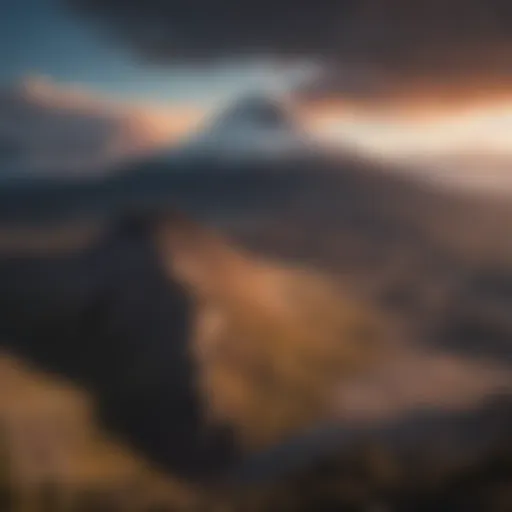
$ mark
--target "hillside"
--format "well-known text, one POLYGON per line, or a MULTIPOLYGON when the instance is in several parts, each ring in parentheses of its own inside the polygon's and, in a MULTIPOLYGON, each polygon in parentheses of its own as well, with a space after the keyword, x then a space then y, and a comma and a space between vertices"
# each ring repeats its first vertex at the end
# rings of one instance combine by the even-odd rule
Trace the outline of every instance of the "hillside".
MULTIPOLYGON (((4 282, 19 290, 21 282, 31 294, 31 276, 43 276, 50 268, 54 278, 38 282, 50 288, 55 279, 66 276, 63 299, 89 300, 83 269, 99 268, 111 291, 80 322, 93 322, 100 341, 93 345, 102 358, 103 390, 114 384, 121 396, 133 390, 124 366, 134 354, 146 353, 144 378, 134 383, 151 391, 161 384, 162 359, 159 344, 149 351, 146 336, 155 319, 161 329, 175 329, 164 308, 156 317, 152 309, 170 283, 178 280, 194 305, 196 327, 183 338, 199 362, 197 378, 210 418, 230 424, 245 453, 260 450, 285 439, 293 440, 277 460, 270 453, 271 467, 256 460, 247 473, 257 480, 285 464, 282 477, 293 476, 296 458, 307 445, 304 469, 343 453, 339 460, 290 479, 276 480, 288 484, 254 492, 215 495, 238 510, 253 506, 255 510, 300 510, 292 495, 302 498, 305 510, 318 510, 322 499, 358 510, 381 503, 402 510, 436 510, 450 502, 453 510, 473 510, 466 505, 484 504, 486 510, 506 511, 510 470, 508 429, 511 415, 508 395, 512 325, 508 313, 512 304, 512 241, 505 236, 510 207, 492 199, 430 189, 363 162, 349 160, 288 162, 276 168, 228 168, 207 161, 175 162, 176 170, 148 164, 83 186, 42 181, 28 189, 21 186, 1 191, 0 212, 4 256, 1 264, 4 282), (34 237, 19 235, 28 226, 41 234, 57 218, 67 218, 70 225, 85 219, 98 229, 86 230, 75 253, 77 229, 65 231, 48 260, 34 253, 34 237), (106 334, 113 304, 125 322, 132 352, 118 360, 106 334), (224 239, 166 210, 174 204, 229 238, 224 239), (309 444, 293 433, 316 423, 331 425, 309 444), (374 343, 355 342, 358 365, 352 365, 351 341, 369 338, 374 343), (127 212, 141 223, 124 224, 127 212), (20 259, 11 263, 14 246, 20 259), (370 419, 370 432, 361 424, 370 419), (440 431, 449 439, 440 443, 440 431)), ((77 332, 76 348, 88 343, 86 334, 77 332)), ((61 353, 58 365, 69 370, 69 361, 61 353)), ((141 401, 130 406, 146 411, 141 401)), ((161 397, 173 408, 172 396, 161 397)), ((58 297, 48 307, 60 306, 58 297)))
MULTIPOLYGON (((30 231, 22 244, 21 229, 11 245, 3 243, 0 270, 8 299, 2 300, 2 326, 3 344, 42 367, 68 376, 95 394, 100 425, 108 424, 110 435, 129 441, 137 451, 165 469, 184 469, 189 473, 203 471, 197 436, 193 401, 188 398, 188 386, 198 387, 206 418, 200 419, 201 431, 211 429, 211 424, 228 424, 242 453, 264 448, 329 413, 330 392, 342 374, 369 363, 375 340, 374 318, 349 298, 344 298, 323 277, 305 269, 292 269, 253 257, 180 216, 170 214, 142 221, 143 232, 153 238, 159 260, 144 259, 145 242, 138 227, 129 221, 87 232, 77 246, 77 231, 47 232, 48 239, 59 240, 42 253, 30 231), (181 313, 161 295, 167 282, 180 281, 193 301, 194 324, 182 341, 181 319, 168 316, 181 313), (180 351, 190 349, 198 367, 197 374, 188 375, 180 351), (174 427, 177 414, 183 414, 184 429, 174 427), (177 450, 192 458, 185 462, 171 453, 177 450), (156 441, 153 435, 161 431, 159 423, 168 427, 156 441), (142 414, 152 424, 144 425, 135 417, 142 414), (163 269, 154 276, 153 264, 163 269), (98 269, 103 279, 96 283, 98 269)), ((45 426, 44 432, 35 431, 36 441, 53 461, 58 447, 57 467, 49 466, 50 474, 66 492, 72 469, 62 470, 59 464, 69 462, 65 450, 55 438, 61 419, 49 408, 35 409, 35 402, 28 402, 24 412, 45 426)), ((209 463, 221 464, 229 448, 222 443, 207 457, 218 456, 209 463)), ((167 499, 173 507, 188 495, 186 485, 167 499)), ((20 421, 18 413, 7 405, 3 410, 6 420, 20 421)), ((28 472, 35 471, 35 484, 41 481, 36 470, 31 470, 31 443, 27 444, 28 472)), ((97 481, 79 483, 95 493, 97 481)), ((44 383, 34 385, 36 395, 44 395, 44 383)), ((7 435, 8 449, 13 450, 12 433, 7 435)), ((23 439, 24 433, 18 426, 12 432, 23 439)), ((81 471, 83 457, 75 460, 77 471, 81 471)), ((8 404, 12 397, 4 392, 8 404)), ((4 370, 12 373, 11 365, 4 370)))

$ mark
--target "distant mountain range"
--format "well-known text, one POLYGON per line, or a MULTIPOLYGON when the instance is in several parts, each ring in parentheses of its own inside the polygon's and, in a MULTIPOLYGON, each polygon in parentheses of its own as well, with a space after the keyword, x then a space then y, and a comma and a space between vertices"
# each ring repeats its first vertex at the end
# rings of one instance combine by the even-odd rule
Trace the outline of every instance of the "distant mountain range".
POLYGON ((203 157, 225 161, 256 161, 305 157, 313 148, 313 139, 308 135, 283 98, 260 94, 249 94, 225 107, 208 119, 178 145, 167 152, 156 156, 165 160, 166 156, 192 158, 203 157))

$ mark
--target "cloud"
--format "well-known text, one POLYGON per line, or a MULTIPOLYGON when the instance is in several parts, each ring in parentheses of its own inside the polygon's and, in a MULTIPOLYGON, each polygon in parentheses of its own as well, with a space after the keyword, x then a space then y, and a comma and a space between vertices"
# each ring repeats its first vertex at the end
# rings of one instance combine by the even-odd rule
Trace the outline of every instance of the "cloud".
MULTIPOLYGON (((333 66, 362 65, 403 75, 428 73, 452 79, 457 76, 471 74, 512 74, 510 59, 512 55, 512 4, 507 0, 420 0, 413 2, 394 0, 357 0, 321 1, 264 0, 239 3, 232 0, 171 0, 164 2, 157 0, 66 0, 78 11, 100 21, 103 28, 150 61, 202 63, 253 57, 276 57, 284 60, 302 58, 331 62, 333 66)), ((338 84, 342 90, 347 86, 342 79, 338 84)))
POLYGON ((472 68, 460 69, 455 73, 434 73, 426 68, 415 72, 394 70, 390 72, 377 67, 348 67, 343 70, 335 69, 325 70, 313 79, 294 88, 295 99, 305 106, 332 110, 337 108, 346 109, 349 105, 362 109, 369 107, 385 111, 401 112, 405 114, 424 117, 441 115, 448 111, 463 111, 476 105, 488 105, 510 100, 512 96, 512 66, 510 73, 504 62, 503 66, 476 65, 472 68))
POLYGON ((28 77, 11 87, 0 90, 0 158, 2 173, 38 172, 64 174, 102 172, 124 160, 153 149, 186 131, 195 117, 184 108, 159 108, 150 105, 117 103, 79 87, 58 84, 42 76, 34 75, 28 77))

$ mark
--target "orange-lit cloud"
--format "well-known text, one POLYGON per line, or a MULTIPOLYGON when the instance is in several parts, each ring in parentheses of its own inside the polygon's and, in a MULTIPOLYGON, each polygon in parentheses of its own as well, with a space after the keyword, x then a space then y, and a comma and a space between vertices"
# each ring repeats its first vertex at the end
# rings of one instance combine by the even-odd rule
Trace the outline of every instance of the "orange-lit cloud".
POLYGON ((61 85, 39 76, 30 76, 12 88, 0 90, 0 157, 4 168, 12 168, 16 170, 66 173, 102 171, 107 167, 114 166, 126 159, 149 152, 161 145, 171 144, 192 129, 202 116, 201 111, 187 106, 159 105, 143 102, 119 102, 98 95, 78 86, 61 85))
POLYGON ((353 113, 361 114, 395 115, 421 120, 459 114, 476 109, 498 106, 512 101, 512 75, 509 80, 492 78, 469 78, 464 81, 456 80, 452 82, 438 81, 434 78, 417 78, 398 81, 373 90, 373 93, 362 93, 357 95, 334 89, 330 91, 324 88, 313 95, 297 93, 296 98, 304 114, 313 117, 333 117, 353 113))
POLYGON ((383 110, 360 109, 351 104, 331 104, 305 114, 314 133, 328 145, 343 150, 355 151, 361 155, 390 163, 395 170, 424 177, 444 184, 469 186, 503 192, 512 193, 512 97, 507 101, 484 102, 480 104, 457 109, 445 109, 423 116, 420 109, 416 115, 405 109, 383 110))
POLYGON ((150 138, 155 136, 155 142, 181 133, 191 128, 196 121, 201 117, 202 111, 190 105, 176 104, 157 104, 144 100, 132 102, 122 101, 98 94, 78 84, 59 84, 41 75, 28 75, 17 86, 17 91, 29 101, 47 109, 65 110, 86 115, 109 116, 128 120, 140 126, 142 134, 150 138))
POLYGON ((322 109, 306 114, 311 125, 315 129, 341 141, 351 141, 382 152, 436 152, 448 150, 477 150, 512 154, 512 99, 507 102, 476 106, 458 111, 447 111, 430 116, 411 116, 406 112, 398 110, 389 112, 376 111, 372 112, 359 110, 350 105, 322 109))

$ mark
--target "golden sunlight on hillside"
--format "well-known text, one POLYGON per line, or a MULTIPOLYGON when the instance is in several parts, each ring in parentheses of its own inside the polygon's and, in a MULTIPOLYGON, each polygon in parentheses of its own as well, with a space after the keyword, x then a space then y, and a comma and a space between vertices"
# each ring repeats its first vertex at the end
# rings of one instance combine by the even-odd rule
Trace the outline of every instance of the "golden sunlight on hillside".
MULTIPOLYGON (((340 380, 372 362, 376 339, 380 333, 376 318, 363 306, 344 296, 323 276, 304 269, 286 267, 256 258, 204 232, 192 233, 192 247, 187 233, 163 229, 159 236, 161 255, 184 280, 197 297, 200 307, 194 351, 201 369, 200 388, 204 395, 211 421, 226 422, 233 427, 240 442, 247 452, 267 447, 328 416, 331 407, 332 391, 340 380), (168 260, 171 245, 173 258, 168 260)), ((51 512, 92 511, 145 512, 151 510, 190 512, 266 510, 263 499, 275 504, 274 490, 268 495, 260 489, 249 490, 250 497, 231 492, 190 489, 179 481, 164 478, 129 451, 105 436, 95 422, 94 405, 87 396, 67 383, 47 376, 6 355, 0 359, 0 421, 4 471, 0 485, 4 498, 15 502, 12 512, 38 512, 43 503, 49 503, 51 512)))
POLYGON ((188 222, 185 229, 171 225, 162 227, 157 238, 161 256, 171 276, 175 274, 191 289, 200 305, 195 350, 201 368, 202 384, 212 419, 233 425, 243 445, 250 450, 263 448, 329 415, 331 392, 342 379, 373 361, 377 343, 383 341, 383 327, 376 312, 341 293, 328 277, 306 268, 294 268, 263 260, 234 247, 227 241, 188 222))
POLYGON ((1 355, 0 360, 0 386, 2 390, 0 397, 0 509, 18 512, 37 512, 44 509, 54 512, 77 510, 91 511, 102 510, 125 510, 142 511, 154 506, 181 506, 191 500, 186 488, 171 484, 128 450, 105 436, 97 427, 94 417, 94 408, 86 394, 64 382, 40 373, 8 355, 1 355))

